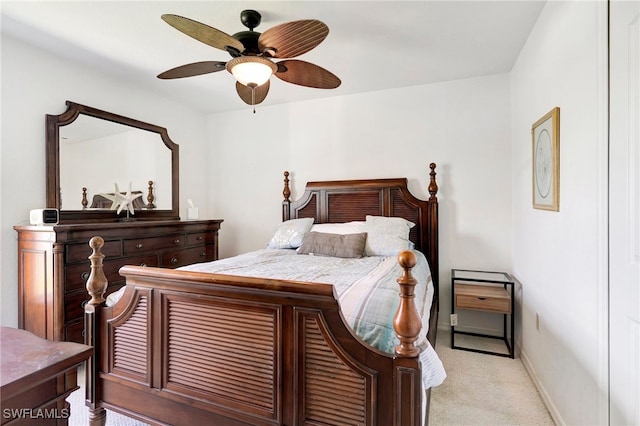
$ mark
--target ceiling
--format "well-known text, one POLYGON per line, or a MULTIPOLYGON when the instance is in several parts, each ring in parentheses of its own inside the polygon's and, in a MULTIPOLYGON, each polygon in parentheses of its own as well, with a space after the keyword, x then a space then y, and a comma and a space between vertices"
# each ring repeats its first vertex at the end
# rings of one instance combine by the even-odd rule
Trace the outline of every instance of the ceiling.
POLYGON ((328 37, 315 49, 297 58, 316 64, 336 74, 342 81, 340 88, 329 90, 300 87, 272 77, 270 92, 262 106, 334 96, 340 96, 461 79, 510 71, 544 5, 544 0, 453 1, 161 1, 9 1, 1 0, 2 34, 8 34, 63 56, 190 106, 204 113, 211 113, 251 108, 238 98, 233 77, 226 71, 175 80, 160 80, 156 76, 163 71, 188 63, 209 60, 227 61, 231 58, 226 52, 210 47, 183 34, 160 19, 164 13, 176 14, 199 21, 230 34, 245 30, 239 16, 243 9, 254 9, 262 13, 262 23, 254 31, 262 32, 278 24, 294 20, 316 18, 327 24, 330 29, 328 37))

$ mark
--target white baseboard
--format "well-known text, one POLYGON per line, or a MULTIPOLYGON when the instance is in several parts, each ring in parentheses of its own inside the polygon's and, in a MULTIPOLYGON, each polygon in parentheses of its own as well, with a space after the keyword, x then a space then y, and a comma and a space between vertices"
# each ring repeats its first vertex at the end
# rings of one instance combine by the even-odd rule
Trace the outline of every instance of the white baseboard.
POLYGON ((522 349, 521 345, 518 344, 516 348, 523 364, 536 388, 537 389, 555 424, 559 426, 566 426, 566 424, 562 418, 556 407, 537 375, 533 366, 525 353, 522 349))

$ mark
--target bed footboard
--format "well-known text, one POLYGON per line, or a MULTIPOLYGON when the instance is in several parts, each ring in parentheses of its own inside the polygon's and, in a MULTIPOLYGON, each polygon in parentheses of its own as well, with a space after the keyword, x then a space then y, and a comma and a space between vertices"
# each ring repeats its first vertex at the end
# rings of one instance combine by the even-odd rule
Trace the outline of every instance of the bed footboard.
POLYGON ((125 266, 120 271, 128 282, 122 300, 107 308, 103 297, 107 282, 102 271, 101 237, 94 237, 89 244, 93 247, 91 274, 86 286, 93 299, 85 307, 86 341, 95 348, 88 370, 86 403, 90 410, 91 425, 105 425, 105 407, 153 424, 280 425, 376 425, 417 426, 422 424, 422 406, 421 367, 415 342, 420 329, 420 320, 413 301, 413 291, 416 281, 410 274, 416 258, 410 251, 398 256, 405 273, 399 279, 401 302, 393 325, 401 341, 394 355, 384 354, 361 342, 344 323, 331 285, 247 278, 145 267, 125 266))

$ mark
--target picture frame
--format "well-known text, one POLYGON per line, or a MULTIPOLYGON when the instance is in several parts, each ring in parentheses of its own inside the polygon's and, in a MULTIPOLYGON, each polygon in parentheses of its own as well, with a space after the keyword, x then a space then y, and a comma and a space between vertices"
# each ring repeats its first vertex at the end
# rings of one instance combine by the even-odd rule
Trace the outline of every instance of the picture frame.
POLYGON ((532 125, 532 198, 533 208, 552 211, 559 211, 559 170, 560 166, 559 149, 559 123, 560 111, 559 107, 555 107, 532 125))

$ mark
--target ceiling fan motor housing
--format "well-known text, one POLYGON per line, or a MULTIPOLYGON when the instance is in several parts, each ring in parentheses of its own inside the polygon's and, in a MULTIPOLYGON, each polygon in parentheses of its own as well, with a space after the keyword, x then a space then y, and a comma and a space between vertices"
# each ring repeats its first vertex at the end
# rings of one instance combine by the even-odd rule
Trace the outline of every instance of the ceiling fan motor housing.
MULTIPOLYGON (((243 10, 240 15, 240 19, 243 25, 249 29, 249 31, 244 31, 234 34, 233 37, 242 43, 244 47, 243 55, 258 55, 261 53, 258 45, 258 39, 261 34, 252 30, 259 25, 261 21, 261 15, 258 11, 247 9, 249 10, 243 10)), ((231 52, 232 56, 236 56, 235 52, 231 52)))
POLYGON ((258 39, 261 33, 253 31, 244 31, 236 33, 231 36, 236 39, 242 43, 244 47, 244 51, 239 53, 245 55, 257 55, 261 53, 259 49, 258 43, 258 39))

